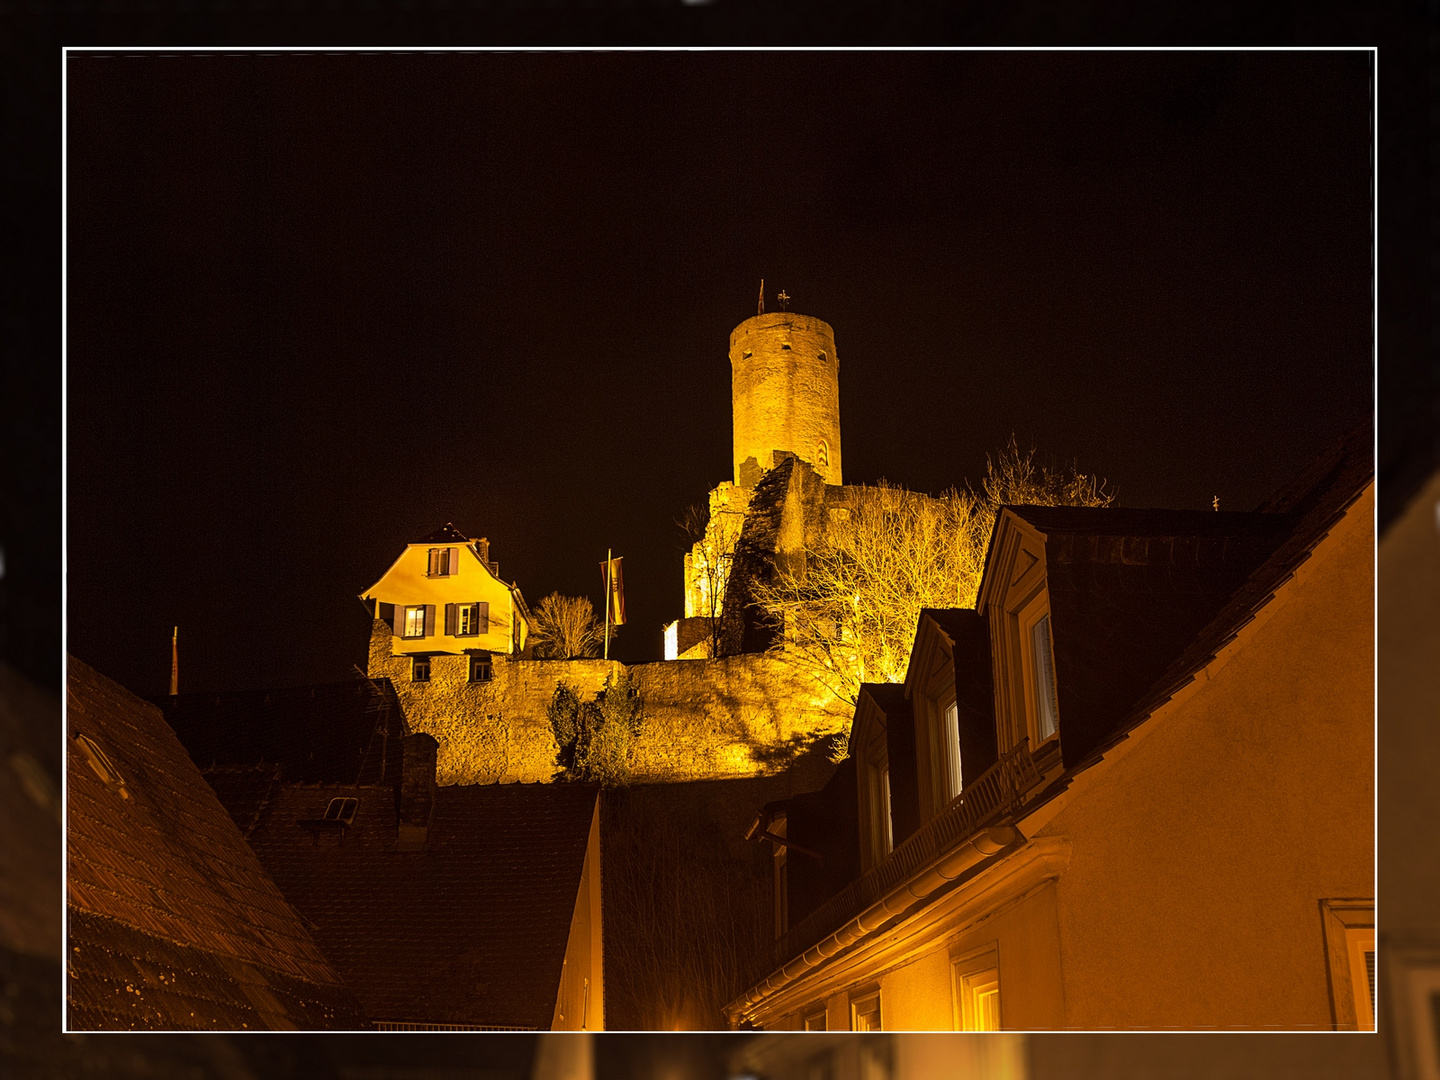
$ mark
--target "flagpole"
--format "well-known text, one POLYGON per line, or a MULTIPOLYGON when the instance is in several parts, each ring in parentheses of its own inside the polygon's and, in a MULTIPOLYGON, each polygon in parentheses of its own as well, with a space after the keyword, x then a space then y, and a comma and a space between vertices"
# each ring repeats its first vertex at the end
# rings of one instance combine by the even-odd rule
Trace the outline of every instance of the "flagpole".
POLYGON ((608 660, 608 642, 609 642, 611 599, 613 588, 611 577, 613 568, 613 549, 607 549, 606 574, 605 619, 605 634, 604 659, 608 660))

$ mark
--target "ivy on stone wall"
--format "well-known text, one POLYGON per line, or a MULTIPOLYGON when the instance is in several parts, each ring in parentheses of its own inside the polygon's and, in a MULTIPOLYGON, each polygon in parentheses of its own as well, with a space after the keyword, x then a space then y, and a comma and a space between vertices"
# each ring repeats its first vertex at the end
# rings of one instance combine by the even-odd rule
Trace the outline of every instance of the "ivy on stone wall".
POLYGON ((546 712, 558 747, 557 760, 564 779, 598 783, 607 786, 621 786, 629 781, 634 740, 640 733, 641 702, 625 669, 621 668, 607 678, 605 686, 592 701, 584 702, 570 684, 560 680, 546 712))

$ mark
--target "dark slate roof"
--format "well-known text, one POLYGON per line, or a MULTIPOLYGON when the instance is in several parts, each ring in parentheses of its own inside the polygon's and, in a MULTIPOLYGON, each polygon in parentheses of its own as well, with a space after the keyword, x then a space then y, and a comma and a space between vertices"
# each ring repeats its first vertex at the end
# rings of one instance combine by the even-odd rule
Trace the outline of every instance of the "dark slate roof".
POLYGON ((447 544, 452 543, 469 544, 470 539, 462 533, 452 524, 448 522, 440 528, 414 542, 418 544, 447 544))
POLYGON ((1082 764, 1134 726, 1194 677, 1294 572, 1374 477, 1372 441, 1364 424, 1262 505, 1266 510, 1244 513, 1099 508, 1019 507, 1011 509, 1046 535, 1046 554, 1063 757, 1068 769, 1082 764))
POLYGON ((1310 470, 1262 504, 1292 508, 1284 517, 1291 525, 1271 553, 1195 634, 1173 661, 1160 671, 1118 725, 1117 734, 1097 747, 1103 749, 1139 723, 1189 682, 1228 644, 1308 558, 1375 477, 1371 426, 1368 422, 1355 428, 1310 470))
POLYGON ((374 1020, 546 1029, 551 1022, 598 789, 580 784, 440 786, 425 851, 396 852, 396 794, 392 786, 284 784, 273 794, 249 841, 287 898, 307 920, 317 943, 374 1020), (331 798, 358 798, 355 820, 343 843, 322 837, 317 844, 296 822, 322 816, 331 798))
POLYGON ((1113 732, 1115 723, 1128 712, 1296 525, 1290 515, 1222 512, 1023 506, 1009 509, 1046 536, 1046 571, 1054 646, 1062 757, 1068 766, 1084 760, 1113 732))
POLYGON ((390 680, 381 678, 272 690, 176 695, 155 700, 195 763, 205 770, 219 766, 254 766, 262 763, 283 765, 286 780, 309 782, 375 783, 398 777, 403 755, 402 738, 409 732, 390 680))
POLYGON ((918 765, 915 728, 911 706, 905 695, 905 686, 901 683, 862 683, 859 688, 859 698, 868 698, 885 718, 887 756, 890 775, 892 833, 894 845, 900 844, 920 827, 918 784, 918 765))
POLYGON ((787 800, 787 837, 821 855, 820 861, 798 851, 787 855, 788 914, 791 924, 797 923, 853 880, 859 873, 858 799, 855 758, 851 756, 844 759, 823 789, 817 792, 800 793, 787 800))
POLYGON ((85 1030, 140 1029, 326 1029, 366 1027, 354 997, 342 984, 155 707, 71 658, 68 673, 69 936, 67 949, 70 1027, 85 1030), (73 737, 92 738, 121 776, 128 799, 104 784, 73 737))

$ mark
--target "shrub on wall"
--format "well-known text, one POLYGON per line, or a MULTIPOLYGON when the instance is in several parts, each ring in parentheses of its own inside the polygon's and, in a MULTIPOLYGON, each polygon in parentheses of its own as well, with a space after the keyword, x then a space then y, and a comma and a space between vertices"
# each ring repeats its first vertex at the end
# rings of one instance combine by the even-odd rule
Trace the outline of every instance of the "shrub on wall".
POLYGON ((629 780, 633 742, 639 733, 640 701, 634 690, 628 673, 623 668, 607 677, 605 686, 592 701, 582 702, 573 687, 561 680, 546 711, 557 743, 557 760, 566 778, 610 786, 623 785, 629 780))

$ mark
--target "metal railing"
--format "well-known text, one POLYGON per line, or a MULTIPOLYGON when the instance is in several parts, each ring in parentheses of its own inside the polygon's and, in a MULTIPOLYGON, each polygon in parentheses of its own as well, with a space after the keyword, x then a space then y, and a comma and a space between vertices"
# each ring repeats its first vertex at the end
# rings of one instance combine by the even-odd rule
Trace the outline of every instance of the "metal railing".
POLYGON ((981 829, 1004 819, 1045 776, 1029 749, 1027 738, 1022 740, 968 786, 943 809, 891 852, 882 862, 838 892, 775 941, 771 967, 781 966, 870 906, 936 859, 981 829))

